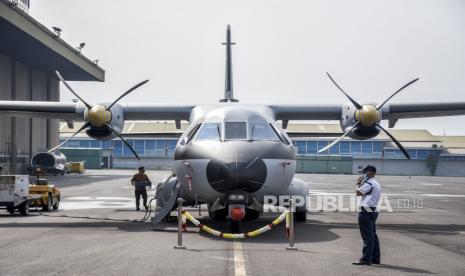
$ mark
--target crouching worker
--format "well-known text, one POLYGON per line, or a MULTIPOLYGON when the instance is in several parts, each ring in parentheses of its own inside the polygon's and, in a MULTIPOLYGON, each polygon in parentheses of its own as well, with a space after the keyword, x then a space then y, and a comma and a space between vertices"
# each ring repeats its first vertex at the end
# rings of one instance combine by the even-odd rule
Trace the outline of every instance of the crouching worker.
POLYGON ((132 177, 131 182, 132 185, 135 186, 136 209, 138 211, 140 210, 139 205, 140 207, 140 197, 142 196, 143 200, 143 204, 146 210, 148 209, 147 202, 147 194, 146 187, 150 187, 151 186, 151 182, 148 177, 145 173, 145 171, 144 167, 139 167, 139 172, 132 177))

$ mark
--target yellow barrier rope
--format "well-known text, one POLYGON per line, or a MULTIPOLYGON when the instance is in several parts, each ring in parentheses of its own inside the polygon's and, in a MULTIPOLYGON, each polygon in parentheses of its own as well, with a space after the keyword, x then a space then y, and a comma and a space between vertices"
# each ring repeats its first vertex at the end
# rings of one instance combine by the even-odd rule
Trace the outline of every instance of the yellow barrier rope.
POLYGON ((260 228, 256 230, 245 233, 234 234, 232 233, 224 233, 211 228, 207 226, 202 224, 189 213, 186 211, 182 211, 183 225, 184 231, 186 227, 186 219, 192 222, 196 226, 202 230, 210 234, 215 236, 220 237, 231 239, 242 239, 248 237, 254 237, 258 235, 262 234, 268 231, 273 227, 277 225, 286 219, 286 232, 288 235, 289 221, 289 210, 286 210, 278 217, 269 224, 260 228))

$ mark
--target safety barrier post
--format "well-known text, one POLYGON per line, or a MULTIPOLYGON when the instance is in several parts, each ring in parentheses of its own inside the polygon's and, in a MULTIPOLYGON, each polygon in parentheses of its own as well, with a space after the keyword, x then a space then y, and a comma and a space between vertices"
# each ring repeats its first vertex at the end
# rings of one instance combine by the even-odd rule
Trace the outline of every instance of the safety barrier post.
POLYGON ((182 242, 182 230, 183 223, 182 219, 183 205, 184 201, 182 198, 178 198, 177 200, 178 208, 178 236, 177 245, 173 247, 176 249, 186 249, 182 242))
POLYGON ((294 244, 295 244, 294 233, 294 212, 295 200, 291 198, 289 202, 289 210, 289 246, 285 249, 290 250, 297 250, 297 249, 294 244))

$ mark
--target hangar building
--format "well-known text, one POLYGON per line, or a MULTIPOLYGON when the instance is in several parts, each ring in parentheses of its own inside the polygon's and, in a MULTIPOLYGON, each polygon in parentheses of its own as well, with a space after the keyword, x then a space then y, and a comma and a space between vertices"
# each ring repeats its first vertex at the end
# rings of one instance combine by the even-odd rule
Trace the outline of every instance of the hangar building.
MULTIPOLYGON (((298 155, 297 172, 314 173, 357 174, 360 168, 368 164, 376 165, 380 174, 408 175, 465 176, 465 136, 436 136, 423 129, 391 129, 390 132, 405 146, 413 160, 407 160, 388 137, 382 134, 370 140, 362 141, 345 138, 329 150, 320 154, 318 151, 343 133, 338 124, 289 124, 286 131, 293 136, 292 140, 298 155)), ((93 140, 82 133, 64 145, 66 151, 74 150, 75 154, 80 150, 100 149, 101 163, 104 168, 135 168, 141 165, 151 168, 160 168, 167 169, 171 166, 175 148, 180 134, 187 127, 187 123, 181 124, 181 130, 176 130, 174 122, 139 121, 137 122, 126 122, 123 134, 136 151, 142 160, 137 160, 129 149, 120 140, 104 141, 93 140)), ((80 127, 82 123, 75 123, 74 128, 70 130, 65 122, 60 127, 60 139, 64 140, 71 135, 80 127)), ((80 154, 75 161, 80 161, 86 159, 80 154)), ((88 163, 96 164, 93 160, 88 163)))
MULTIPOLYGON (((104 81, 104 71, 93 62, 84 56, 76 49, 68 44, 45 26, 41 24, 28 14, 29 0, 0 0, 0 100, 59 101, 60 95, 60 85, 54 71, 59 70, 67 81, 104 81)), ((59 139, 57 120, 7 116, 3 115, 0 118, 0 165, 5 173, 24 173, 33 154, 51 147, 57 144, 59 139)))

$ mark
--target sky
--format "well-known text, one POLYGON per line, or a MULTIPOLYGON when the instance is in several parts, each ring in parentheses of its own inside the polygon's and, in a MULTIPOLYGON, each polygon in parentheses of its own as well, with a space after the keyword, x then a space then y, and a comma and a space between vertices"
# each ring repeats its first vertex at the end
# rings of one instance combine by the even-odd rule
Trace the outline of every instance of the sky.
MULTIPOLYGON (((234 93, 241 103, 286 104, 307 104, 344 103, 348 100, 334 87, 325 74, 328 70, 345 91, 359 102, 380 103, 404 84, 418 76, 420 80, 394 97, 390 103, 465 101, 465 0, 393 0, 385 1, 363 0, 352 1, 340 0, 302 1, 262 0, 253 1, 197 0, 174 0, 170 1, 148 0, 31 0, 30 14, 47 27, 57 26, 62 29, 62 38, 73 46, 85 41, 84 55, 91 59, 99 59, 99 64, 106 72, 106 82, 70 82, 71 86, 87 101, 111 101, 133 85, 145 79, 151 79, 148 83, 121 101, 130 102, 181 103, 186 104, 216 103, 224 94, 224 73, 225 50, 221 44, 225 39, 226 24, 231 24, 233 41, 237 43, 233 48, 234 93)), ((465 115, 456 117, 400 120, 395 128, 427 129, 437 135, 465 135, 465 115)), ((61 101, 71 101, 72 95, 62 86, 61 101)))

